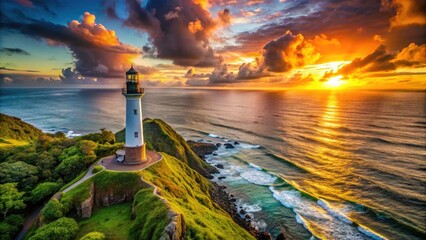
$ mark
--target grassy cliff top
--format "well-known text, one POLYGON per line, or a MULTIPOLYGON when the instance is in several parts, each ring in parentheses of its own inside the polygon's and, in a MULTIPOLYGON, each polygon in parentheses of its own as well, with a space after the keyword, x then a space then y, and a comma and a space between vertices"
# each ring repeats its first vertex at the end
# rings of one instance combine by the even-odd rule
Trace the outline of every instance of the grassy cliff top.
POLYGON ((18 146, 27 144, 27 143, 37 139, 42 134, 42 131, 35 127, 25 122, 18 118, 10 116, 0 113, 0 147, 18 146))
MULTIPOLYGON (((215 168, 211 166, 199 158, 193 151, 182 136, 179 135, 175 130, 162 120, 158 119, 152 119, 146 118, 143 122, 144 134, 144 138, 147 144, 148 149, 153 150, 160 152, 164 152, 184 162, 192 168, 194 169, 205 177, 210 177, 210 173, 214 172, 215 168)), ((124 141, 125 137, 125 129, 124 129, 116 133, 116 142, 124 141)))

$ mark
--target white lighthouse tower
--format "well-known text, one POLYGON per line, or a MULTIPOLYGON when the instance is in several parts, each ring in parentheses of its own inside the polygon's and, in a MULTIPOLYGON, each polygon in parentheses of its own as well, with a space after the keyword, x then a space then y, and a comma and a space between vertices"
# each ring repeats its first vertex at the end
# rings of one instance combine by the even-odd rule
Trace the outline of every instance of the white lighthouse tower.
POLYGON ((122 93, 126 98, 126 119, 125 142, 125 155, 124 164, 141 164, 147 160, 146 153, 146 146, 144 140, 143 130, 142 113, 142 104, 141 100, 144 93, 144 89, 140 87, 139 78, 138 72, 132 66, 126 73, 126 88, 122 88, 122 93))

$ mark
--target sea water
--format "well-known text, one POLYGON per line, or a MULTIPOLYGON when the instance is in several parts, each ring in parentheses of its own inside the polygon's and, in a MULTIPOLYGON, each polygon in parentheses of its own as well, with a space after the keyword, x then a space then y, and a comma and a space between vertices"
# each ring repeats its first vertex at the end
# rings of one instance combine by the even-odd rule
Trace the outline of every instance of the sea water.
MULTIPOLYGON (((243 210, 241 217, 250 216, 255 227, 271 232, 274 237, 281 232, 294 239, 424 239, 426 235, 425 221, 426 217, 426 160, 426 92, 370 91, 349 92, 303 91, 265 91, 166 89, 147 89, 143 101, 143 117, 162 118, 187 139, 223 144, 214 154, 206 157, 211 165, 223 164, 223 167, 213 180, 227 187, 227 191, 238 198, 238 207, 243 210), (232 143, 236 148, 230 149, 224 148, 223 143, 232 143)), ((116 132, 124 127, 125 100, 120 90, 78 89, 0 89, 0 112, 18 117, 48 132, 62 131, 71 136, 97 131, 102 127, 116 132)))

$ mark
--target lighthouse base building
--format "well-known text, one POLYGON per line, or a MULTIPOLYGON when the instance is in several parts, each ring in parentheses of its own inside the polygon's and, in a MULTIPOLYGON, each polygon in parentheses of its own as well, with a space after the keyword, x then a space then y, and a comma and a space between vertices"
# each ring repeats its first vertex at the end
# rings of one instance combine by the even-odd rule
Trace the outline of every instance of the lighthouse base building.
POLYGON ((146 146, 144 141, 142 115, 142 98, 144 94, 144 89, 140 87, 138 72, 131 67, 126 73, 126 87, 121 90, 126 99, 126 117, 125 140, 125 150, 116 151, 117 161, 126 164, 140 164, 147 161, 146 146))

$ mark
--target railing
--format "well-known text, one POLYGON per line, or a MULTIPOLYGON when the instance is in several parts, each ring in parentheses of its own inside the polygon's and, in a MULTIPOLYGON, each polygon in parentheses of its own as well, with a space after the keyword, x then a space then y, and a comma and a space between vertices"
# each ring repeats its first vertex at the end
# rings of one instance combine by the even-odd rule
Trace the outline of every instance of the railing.
POLYGON ((128 88, 122 88, 122 94, 143 94, 144 92, 144 88, 139 88, 134 90, 130 90, 130 92, 126 89, 128 88))

